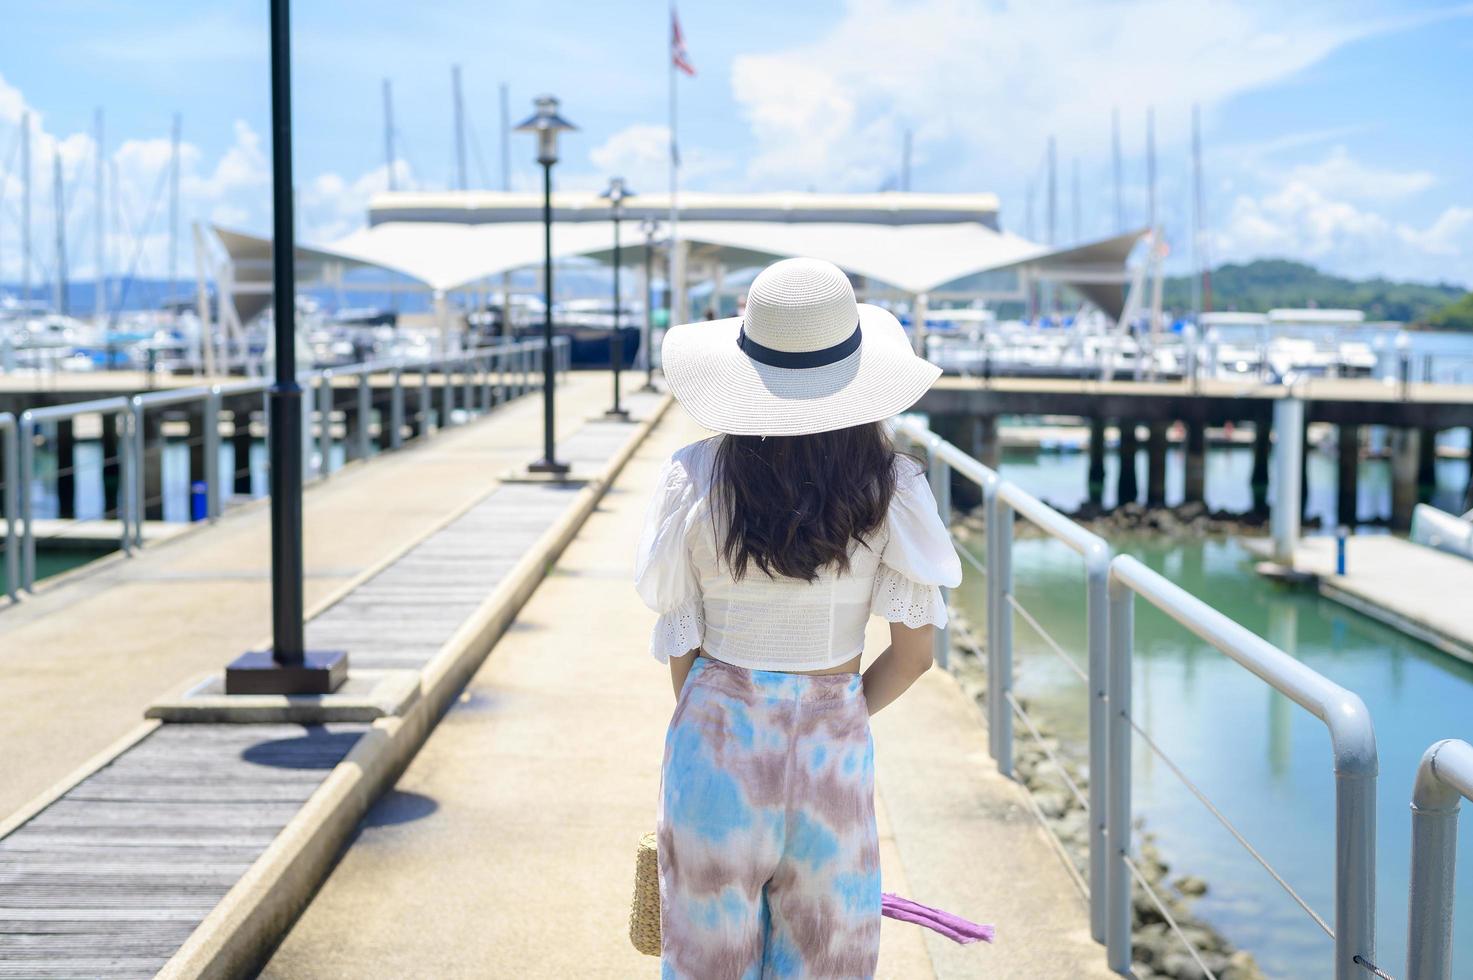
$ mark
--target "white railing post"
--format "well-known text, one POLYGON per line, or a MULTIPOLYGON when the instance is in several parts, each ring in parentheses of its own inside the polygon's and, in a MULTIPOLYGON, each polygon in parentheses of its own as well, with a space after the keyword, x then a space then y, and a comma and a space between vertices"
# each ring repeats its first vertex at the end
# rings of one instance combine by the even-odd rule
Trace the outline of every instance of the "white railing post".
POLYGON ((442 386, 441 395, 441 428, 448 429, 453 425, 454 400, 454 386, 449 362, 443 359, 440 364, 440 369, 442 386))
POLYGON ((1412 804, 1411 873, 1409 889, 1408 948, 1405 980, 1448 980, 1452 975, 1452 949, 1458 819, 1461 798, 1473 799, 1473 744, 1450 739, 1435 743, 1423 754, 1414 785, 1412 804))
POLYGON ((1270 516, 1274 561, 1292 567, 1294 553, 1299 539, 1302 492, 1301 477, 1303 438, 1304 402, 1297 398, 1288 397, 1275 400, 1273 413, 1275 487, 1270 516))
POLYGON ((6 584, 7 594, 11 602, 17 601, 19 590, 19 565, 17 524, 19 494, 18 437, 15 416, 10 413, 0 413, 0 434, 3 438, 3 473, 4 481, 3 514, 6 525, 5 552, 6 584))
MULTIPOLYGON (((943 526, 949 529, 952 519, 950 466, 941 458, 940 450, 943 440, 933 433, 927 441, 928 467, 928 478, 943 526)), ((933 649, 935 662, 944 669, 950 668, 950 626, 935 629, 933 635, 933 649)), ((940 591, 944 608, 948 603, 948 590, 943 587, 940 591)))
POLYGON ((145 421, 146 409, 141 396, 133 396, 129 401, 132 428, 131 437, 133 445, 132 490, 131 500, 135 546, 141 549, 144 542, 144 526, 146 510, 146 430, 145 421))
POLYGON ((993 566, 989 571, 990 615, 995 616, 995 624, 990 632, 994 642, 994 649, 989 651, 989 674, 988 679, 989 711, 992 733, 992 752, 1000 774, 1011 778, 1013 770, 1013 727, 1012 708, 1008 698, 1012 688, 1013 638, 1013 615, 1009 601, 1013 591, 1012 552, 1013 548, 1013 509, 1000 493, 995 501, 994 511, 997 518, 994 530, 989 527, 989 538, 994 541, 993 566))
POLYGON ((365 365, 358 377, 355 435, 355 455, 361 461, 369 458, 371 440, 370 433, 372 405, 371 368, 365 365))
POLYGON ((332 421, 334 405, 333 371, 329 369, 323 371, 320 377, 318 389, 319 437, 319 452, 320 458, 319 477, 325 479, 332 473, 331 452, 333 446, 332 421))
POLYGON ((134 501, 135 477, 135 444, 132 433, 134 415, 131 400, 118 411, 112 420, 117 432, 119 463, 117 508, 122 530, 121 539, 124 553, 131 557, 136 548, 134 520, 136 516, 134 501))
POLYGON ((401 366, 396 364, 392 374, 392 387, 391 394, 389 447, 395 450, 401 448, 403 439, 404 414, 405 408, 401 366))
POLYGON ((1088 747, 1090 780, 1088 805, 1090 829, 1088 843, 1091 933, 1096 942, 1105 942, 1108 928, 1106 901, 1108 897, 1105 833, 1107 828, 1109 758, 1108 754, 1109 620, 1109 601, 1108 586, 1111 551, 1102 541, 1085 556, 1086 568, 1087 673, 1090 699, 1088 709, 1089 740, 1088 747))
MULTIPOLYGON (((1134 596, 1128 586, 1112 577, 1108 586, 1109 611, 1108 682, 1108 758, 1105 775, 1108 782, 1106 825, 1106 930, 1107 962, 1108 968, 1124 974, 1132 967, 1132 898, 1131 877, 1126 862, 1131 843, 1131 731, 1130 726, 1134 596)), ((1092 772, 1092 781, 1098 777, 1092 772)))
POLYGON ((32 522, 32 500, 33 460, 36 426, 31 412, 25 411, 19 418, 19 457, 20 513, 22 544, 20 585, 25 591, 33 593, 36 571, 36 553, 32 522))
POLYGON ((220 444, 219 421, 221 405, 221 386, 213 385, 208 390, 204 399, 203 422, 204 479, 206 484, 206 516, 211 521, 218 519, 221 513, 222 491, 220 473, 220 444))

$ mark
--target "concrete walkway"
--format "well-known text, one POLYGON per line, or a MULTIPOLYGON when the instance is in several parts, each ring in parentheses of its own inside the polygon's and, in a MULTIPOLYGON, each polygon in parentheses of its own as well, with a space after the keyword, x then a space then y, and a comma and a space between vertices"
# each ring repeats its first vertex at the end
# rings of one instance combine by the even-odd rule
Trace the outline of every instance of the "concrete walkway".
MULTIPOLYGON (((72 575, 17 606, 0 610, 0 676, 5 677, 6 711, 0 714, 0 821, 138 725, 147 706, 158 697, 223 666, 241 652, 269 644, 270 602, 269 509, 262 502, 231 511, 217 523, 144 551, 134 559, 110 558, 72 575)), ((540 455, 541 399, 534 395, 512 401, 468 426, 444 431, 425 442, 344 469, 305 491, 305 599, 308 612, 348 584, 399 553, 494 489, 501 474, 540 455)), ((557 394, 560 438, 576 430, 607 407, 610 381, 606 373, 572 374, 557 394)))
MULTIPOLYGON (((634 850, 640 836, 652 829, 662 742, 673 701, 667 671, 645 652, 653 616, 640 606, 628 578, 646 497, 662 458, 703 433, 676 408, 647 440, 390 794, 371 809, 354 843, 262 974, 266 977, 626 977, 656 975, 656 960, 635 954, 626 936, 634 850)), ((915 926, 884 920, 881 977, 1106 977, 1103 949, 1089 940, 1084 905, 1023 801, 1022 789, 992 771, 978 712, 948 675, 932 670, 909 695, 876 718, 877 794, 885 888, 999 926, 997 945, 954 946, 915 926)), ((868 641, 872 653, 883 648, 887 627, 875 619, 868 641)))
POLYGON ((1316 574, 1320 593, 1473 664, 1473 604, 1466 600, 1473 595, 1473 561, 1390 535, 1356 535, 1347 540, 1345 576, 1335 575, 1336 541, 1330 536, 1306 537, 1296 546, 1292 564, 1297 571, 1316 574))

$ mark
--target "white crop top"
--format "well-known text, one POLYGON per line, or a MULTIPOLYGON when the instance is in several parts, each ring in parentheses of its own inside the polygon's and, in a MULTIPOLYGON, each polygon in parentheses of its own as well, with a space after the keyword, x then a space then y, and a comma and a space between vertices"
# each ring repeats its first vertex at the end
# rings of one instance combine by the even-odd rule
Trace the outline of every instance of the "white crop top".
POLYGON ((749 669, 812 670, 840 665, 862 651, 866 621, 871 614, 915 628, 928 624, 944 627, 948 616, 938 586, 955 587, 961 582, 961 565, 921 467, 908 457, 897 456, 897 484, 884 525, 865 542, 851 544, 850 572, 841 575, 824 568, 813 583, 791 578, 770 578, 751 566, 742 581, 734 580, 718 558, 717 539, 708 504, 717 436, 679 449, 664 466, 648 511, 636 558, 635 585, 644 603, 661 615, 652 633, 651 652, 661 663, 699 648, 719 660, 749 669))

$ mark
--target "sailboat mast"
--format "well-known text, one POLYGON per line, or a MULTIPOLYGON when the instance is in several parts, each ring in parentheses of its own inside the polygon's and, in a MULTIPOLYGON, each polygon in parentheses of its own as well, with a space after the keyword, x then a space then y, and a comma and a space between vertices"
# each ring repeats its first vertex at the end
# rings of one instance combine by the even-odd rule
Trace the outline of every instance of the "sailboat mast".
POLYGON ((59 147, 53 153, 53 176, 56 272, 53 307, 64 316, 67 312, 67 272, 65 238, 65 199, 61 158, 59 147))
POLYGON ((507 84, 503 82, 499 87, 501 122, 501 138, 500 142, 501 156, 501 182, 503 191, 510 191, 510 133, 511 129, 509 113, 509 93, 507 84))
POLYGON ((1207 252, 1205 238, 1205 208, 1201 159, 1200 116, 1199 107, 1194 104, 1192 117, 1193 127, 1194 238, 1193 252, 1199 267, 1201 280, 1199 313, 1210 312, 1212 308, 1210 258, 1207 252))
POLYGON ((21 228, 22 248, 22 301, 28 301, 31 296, 32 223, 31 218, 31 178, 32 174, 30 144, 30 112, 23 112, 21 124, 22 223, 21 228))
POLYGON ((397 191, 395 172, 395 166, 393 140, 393 112, 392 107, 391 84, 389 79, 385 78, 382 84, 384 119, 384 139, 387 185, 390 191, 397 191))
POLYGON ((1057 195, 1056 164, 1056 144, 1055 137, 1051 135, 1048 139, 1047 150, 1047 216, 1046 220, 1047 244, 1051 246, 1056 245, 1057 195))
POLYGON ((461 67, 455 64, 452 68, 452 80, 455 148, 457 164, 458 189, 464 191, 468 189, 464 122, 464 112, 461 75, 461 67))
POLYGON ((166 299, 170 298, 178 279, 179 192, 180 172, 180 144, 182 121, 181 115, 176 112, 173 117, 171 139, 169 243, 169 277, 166 295, 166 299))
POLYGON ((1148 226, 1154 235, 1156 228, 1156 173, 1154 123, 1154 107, 1147 107, 1147 161, 1148 207, 1148 226))
POLYGON ((1122 158, 1120 136, 1120 122, 1119 111, 1118 107, 1112 110, 1112 153, 1114 192, 1114 199, 1116 218, 1116 230, 1122 234, 1125 230, 1125 215, 1123 202, 1122 179, 1122 158))
POLYGON ((1076 243, 1081 240, 1081 212, 1079 166, 1078 157, 1074 157, 1071 161, 1072 230, 1072 240, 1076 243))
POLYGON ((94 318, 100 324, 104 316, 106 301, 106 234, 104 126, 103 108, 98 107, 95 112, 95 193, 94 197, 95 229, 94 318))
POLYGON ((911 191, 911 174, 913 134, 911 129, 907 128, 904 132, 903 141, 901 176, 900 183, 900 190, 906 192, 911 191))

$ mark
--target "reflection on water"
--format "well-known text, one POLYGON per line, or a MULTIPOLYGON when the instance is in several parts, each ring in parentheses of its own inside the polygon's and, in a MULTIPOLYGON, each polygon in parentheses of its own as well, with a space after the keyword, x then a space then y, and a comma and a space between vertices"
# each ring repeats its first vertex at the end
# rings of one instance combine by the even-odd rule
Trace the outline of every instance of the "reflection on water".
MULTIPOLYGON (((1251 556, 1236 539, 1173 542, 1127 536, 1114 542, 1118 552, 1129 553, 1365 700, 1376 726, 1381 772, 1378 787, 1378 962, 1404 963, 1412 779, 1421 754, 1430 743, 1445 737, 1473 738, 1473 667, 1315 595, 1270 583, 1251 572, 1251 556)), ((1328 736, 1319 721, 1143 602, 1137 602, 1134 713, 1138 721, 1321 916, 1333 922, 1333 780, 1328 736)), ((1212 888, 1197 907, 1240 945, 1254 952, 1271 976, 1328 977, 1331 942, 1138 739, 1133 760, 1134 811, 1155 831, 1174 872, 1201 874, 1212 888)), ((1085 646, 1081 563, 1069 550, 1052 541, 1019 541, 1014 562, 1017 598, 1082 666, 1085 646)), ((1079 759, 1085 758, 1085 688, 1019 617, 1015 621, 1020 690, 1063 736, 1079 759)), ((1456 962, 1473 965, 1473 900, 1459 903, 1456 962)), ((982 581, 967 581, 958 597, 973 623, 983 622, 982 581)), ((1465 847, 1455 890, 1473 897, 1473 864, 1465 847)), ((1464 812, 1462 839, 1473 839, 1473 820, 1464 812)))

